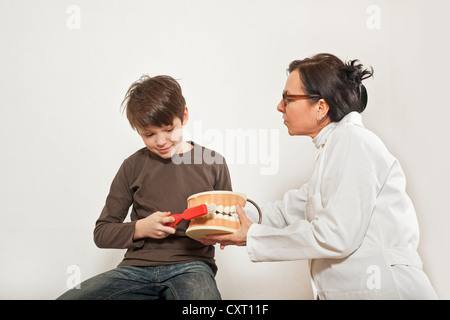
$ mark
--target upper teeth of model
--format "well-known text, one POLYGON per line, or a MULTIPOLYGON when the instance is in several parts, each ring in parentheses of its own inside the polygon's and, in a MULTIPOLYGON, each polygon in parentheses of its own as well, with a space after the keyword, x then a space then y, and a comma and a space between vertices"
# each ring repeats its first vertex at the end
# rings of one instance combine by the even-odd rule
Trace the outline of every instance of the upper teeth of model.
POLYGON ((216 213, 226 213, 224 214, 236 213, 236 209, 234 205, 230 206, 217 205, 216 208, 216 213))

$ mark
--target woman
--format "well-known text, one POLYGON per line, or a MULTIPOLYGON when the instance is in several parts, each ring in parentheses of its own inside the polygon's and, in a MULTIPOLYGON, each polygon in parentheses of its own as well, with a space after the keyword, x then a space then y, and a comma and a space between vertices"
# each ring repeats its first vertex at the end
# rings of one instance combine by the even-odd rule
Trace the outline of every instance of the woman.
POLYGON ((289 66, 289 73, 282 99, 277 108, 282 114, 290 135, 303 135, 311 137, 319 152, 311 180, 299 189, 288 191, 281 200, 263 206, 263 225, 253 224, 245 215, 243 210, 239 209, 242 226, 236 234, 208 236, 204 243, 220 243, 222 249, 227 245, 246 245, 250 259, 254 261, 276 261, 310 259, 310 268, 319 299, 437 299, 436 293, 422 269, 421 260, 417 252, 419 233, 414 206, 405 191, 405 177, 398 161, 391 155, 378 137, 363 126, 360 113, 365 109, 367 102, 367 91, 361 81, 372 76, 373 70, 367 70, 356 60, 345 63, 332 54, 319 54, 310 58, 294 61, 289 66))

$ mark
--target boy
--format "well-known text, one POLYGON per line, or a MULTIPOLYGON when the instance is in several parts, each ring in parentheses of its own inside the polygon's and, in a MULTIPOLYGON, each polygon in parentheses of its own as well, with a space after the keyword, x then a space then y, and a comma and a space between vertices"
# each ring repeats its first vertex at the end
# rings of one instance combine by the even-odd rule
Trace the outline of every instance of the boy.
POLYGON ((99 248, 110 248, 127 249, 124 259, 117 268, 96 276, 81 283, 80 289, 71 289, 58 299, 221 299, 214 277, 217 270, 214 259, 214 246, 205 245, 187 237, 185 231, 190 221, 183 221, 175 228, 165 225, 175 220, 170 213, 181 213, 186 209, 187 199, 190 195, 200 192, 214 190, 232 190, 229 172, 225 161, 219 154, 193 143, 182 140, 182 128, 188 121, 188 110, 179 85, 174 79, 168 76, 143 77, 130 86, 123 102, 130 125, 139 133, 146 147, 139 150, 124 161, 113 181, 105 205, 94 229, 94 241, 99 248), (180 163, 172 161, 172 157, 182 155, 184 159, 206 153, 214 155, 214 163, 202 161, 184 161, 180 163), (131 222, 123 222, 131 205, 131 222))

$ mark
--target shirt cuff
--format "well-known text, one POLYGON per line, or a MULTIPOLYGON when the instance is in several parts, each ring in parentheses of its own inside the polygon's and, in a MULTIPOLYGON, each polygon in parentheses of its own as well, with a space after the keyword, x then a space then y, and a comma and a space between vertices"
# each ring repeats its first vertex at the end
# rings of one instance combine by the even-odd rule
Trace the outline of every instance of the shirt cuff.
POLYGON ((135 232, 135 225, 137 220, 130 222, 133 228, 133 233, 132 231, 131 237, 127 246, 129 248, 139 248, 143 247, 145 240, 145 238, 140 239, 136 240, 133 240, 135 232))
POLYGON ((252 236, 252 235, 258 227, 259 225, 255 223, 253 223, 250 227, 247 233, 247 237, 246 244, 247 251, 249 258, 252 262, 258 262, 257 258, 256 257, 256 250, 254 247, 254 242, 255 242, 252 236))

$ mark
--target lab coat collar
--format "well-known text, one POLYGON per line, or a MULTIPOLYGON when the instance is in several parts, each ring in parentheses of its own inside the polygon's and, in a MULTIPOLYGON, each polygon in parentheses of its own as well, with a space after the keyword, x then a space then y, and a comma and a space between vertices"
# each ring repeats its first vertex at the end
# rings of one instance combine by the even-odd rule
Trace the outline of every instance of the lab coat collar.
POLYGON ((324 146, 330 135, 334 130, 337 126, 340 126, 347 123, 350 123, 363 127, 361 115, 358 112, 354 111, 348 114, 338 122, 333 122, 324 127, 314 139, 313 137, 313 142, 315 145, 317 149, 319 149, 324 146))
POLYGON ((313 138, 313 142, 315 145, 317 149, 319 149, 324 146, 330 134, 336 126, 337 124, 336 122, 332 122, 329 124, 321 130, 317 136, 313 138))
POLYGON ((364 127, 363 123, 362 122, 362 118, 361 114, 355 111, 353 111, 346 115, 339 123, 339 125, 346 123, 351 123, 358 126, 363 127, 364 127))

